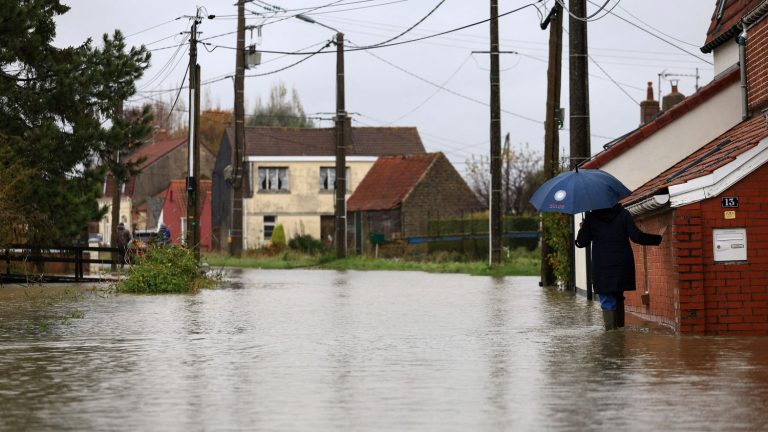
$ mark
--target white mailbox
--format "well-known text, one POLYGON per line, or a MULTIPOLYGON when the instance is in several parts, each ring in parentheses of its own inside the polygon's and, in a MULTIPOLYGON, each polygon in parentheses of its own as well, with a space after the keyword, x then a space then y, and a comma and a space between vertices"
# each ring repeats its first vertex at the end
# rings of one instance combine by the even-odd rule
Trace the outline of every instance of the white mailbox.
POLYGON ((728 261, 747 261, 747 241, 745 228, 732 228, 730 229, 714 229, 713 234, 714 262, 728 261))

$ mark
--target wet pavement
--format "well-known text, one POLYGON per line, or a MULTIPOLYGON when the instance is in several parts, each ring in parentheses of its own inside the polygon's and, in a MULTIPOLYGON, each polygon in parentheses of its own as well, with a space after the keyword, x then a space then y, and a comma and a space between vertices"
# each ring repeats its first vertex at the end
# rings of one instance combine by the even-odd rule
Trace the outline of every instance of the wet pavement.
POLYGON ((318 270, 233 270, 224 286, 192 295, 114 295, 85 286, 0 287, 0 430, 115 430, 422 431, 591 430, 768 430, 768 337, 679 337, 666 329, 628 317, 628 328, 605 333, 598 305, 571 293, 538 287, 538 277, 497 278, 403 272, 342 272, 318 270))

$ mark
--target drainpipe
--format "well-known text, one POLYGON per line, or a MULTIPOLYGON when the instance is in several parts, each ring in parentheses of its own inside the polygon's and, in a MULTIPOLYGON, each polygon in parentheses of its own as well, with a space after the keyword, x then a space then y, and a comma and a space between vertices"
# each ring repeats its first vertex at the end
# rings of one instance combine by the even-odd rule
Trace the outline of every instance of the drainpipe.
POLYGON ((741 92, 742 114, 742 120, 746 120, 749 116, 748 110, 747 91, 746 61, 746 48, 747 28, 746 24, 742 23, 743 30, 737 38, 737 43, 739 46, 739 64, 740 70, 741 92))

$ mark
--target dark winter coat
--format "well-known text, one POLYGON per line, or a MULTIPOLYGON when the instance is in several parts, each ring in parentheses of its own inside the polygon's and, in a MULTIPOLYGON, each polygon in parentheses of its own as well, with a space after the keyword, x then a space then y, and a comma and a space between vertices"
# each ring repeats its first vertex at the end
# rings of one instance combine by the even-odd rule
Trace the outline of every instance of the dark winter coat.
POLYGON ((121 227, 118 227, 117 232, 117 237, 116 244, 117 242, 117 247, 123 249, 127 248, 130 241, 132 237, 129 231, 121 227))
POLYGON ((625 291, 631 291, 636 290, 634 259, 630 241, 643 245, 659 245, 662 239, 660 235, 644 233, 637 228, 630 213, 619 204, 612 208, 597 210, 588 213, 577 235, 576 247, 585 247, 592 242, 592 274, 594 290, 597 294, 618 293, 625 291))

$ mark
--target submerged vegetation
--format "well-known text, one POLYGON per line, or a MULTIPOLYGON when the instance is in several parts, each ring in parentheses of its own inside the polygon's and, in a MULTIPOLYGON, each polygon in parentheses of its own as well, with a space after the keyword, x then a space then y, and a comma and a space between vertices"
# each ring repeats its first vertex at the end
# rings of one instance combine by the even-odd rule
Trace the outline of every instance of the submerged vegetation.
POLYGON ((156 294, 163 293, 187 293, 196 292, 201 288, 212 287, 216 282, 216 277, 208 275, 199 265, 192 251, 181 246, 174 245, 170 246, 151 246, 143 256, 137 257, 135 264, 127 271, 125 279, 117 284, 115 289, 119 292, 156 294))

